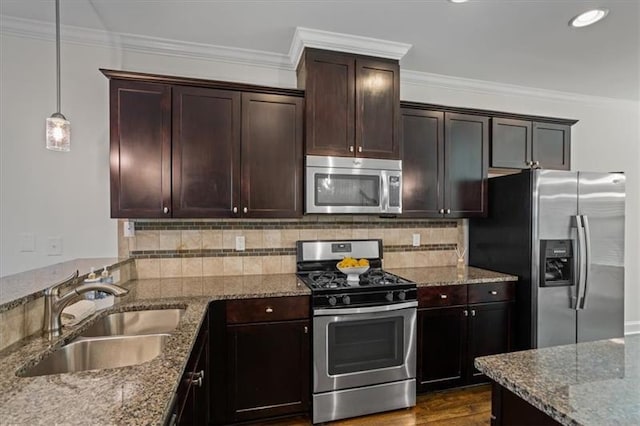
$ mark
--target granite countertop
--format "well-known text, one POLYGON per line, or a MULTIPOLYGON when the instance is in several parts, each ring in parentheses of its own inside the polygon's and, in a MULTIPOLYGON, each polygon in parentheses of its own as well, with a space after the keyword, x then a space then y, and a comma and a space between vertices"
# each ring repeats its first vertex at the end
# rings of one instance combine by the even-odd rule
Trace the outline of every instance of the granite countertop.
POLYGON ((132 258, 112 258, 81 258, 55 264, 11 275, 0 277, 0 312, 8 310, 14 307, 32 300, 42 295, 43 290, 55 284, 68 277, 76 271, 79 271, 80 280, 87 276, 92 266, 98 272, 105 266, 111 269, 129 262, 134 262, 132 258))
POLYGON ((0 424, 162 424, 170 413, 171 403, 209 303, 213 300, 304 295, 309 295, 310 291, 303 285, 298 285, 294 274, 279 275, 132 280, 124 285, 130 289, 130 293, 119 300, 117 304, 98 313, 73 329, 64 331, 62 336, 51 344, 41 337, 33 337, 0 351, 0 424), (80 334, 98 319, 110 313, 155 308, 186 308, 185 313, 177 329, 170 335, 162 355, 146 363, 127 367, 34 377, 17 377, 15 373, 26 366, 34 364, 46 354, 67 343, 80 334))
POLYGON ((561 423, 567 425, 640 425, 640 335, 630 335, 623 338, 546 348, 477 358, 475 362, 476 367, 490 378, 561 423))
POLYGON ((431 286, 458 285, 484 283, 500 281, 517 281, 519 277, 469 266, 462 268, 454 266, 446 266, 444 267, 397 268, 388 269, 388 271, 407 279, 416 282, 418 287, 431 286))

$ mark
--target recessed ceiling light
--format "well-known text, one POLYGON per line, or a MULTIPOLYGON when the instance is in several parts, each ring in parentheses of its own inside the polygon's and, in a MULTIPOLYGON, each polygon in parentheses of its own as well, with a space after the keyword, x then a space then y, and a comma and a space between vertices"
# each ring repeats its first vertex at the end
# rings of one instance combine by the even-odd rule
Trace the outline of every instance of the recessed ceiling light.
POLYGON ((455 3, 463 3, 469 1, 467 0, 449 0, 450 2, 455 3))
POLYGON ((588 26, 593 24, 601 20, 606 17, 609 11, 608 9, 593 9, 582 13, 572 19, 569 23, 570 26, 578 28, 588 26))

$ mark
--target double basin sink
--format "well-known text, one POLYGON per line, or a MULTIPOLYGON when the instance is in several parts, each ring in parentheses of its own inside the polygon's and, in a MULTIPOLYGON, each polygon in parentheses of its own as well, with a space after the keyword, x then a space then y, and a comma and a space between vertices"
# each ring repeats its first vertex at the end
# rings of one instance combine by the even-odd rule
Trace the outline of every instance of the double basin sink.
POLYGON ((140 364, 152 360, 161 354, 171 331, 177 327, 184 313, 184 309, 158 309, 125 312, 109 314, 94 323, 77 338, 48 355, 32 367, 28 367, 18 374, 22 377, 30 377, 54 374, 122 367, 140 364))

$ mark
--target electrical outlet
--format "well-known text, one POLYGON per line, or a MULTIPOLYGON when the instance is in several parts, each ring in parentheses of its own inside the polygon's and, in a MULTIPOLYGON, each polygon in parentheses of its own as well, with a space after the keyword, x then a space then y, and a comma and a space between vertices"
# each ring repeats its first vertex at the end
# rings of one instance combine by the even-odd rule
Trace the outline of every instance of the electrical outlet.
POLYGON ((35 250, 35 237, 33 233, 24 233, 20 234, 20 251, 23 252, 34 252, 35 250))
POLYGON ((419 233, 415 233, 413 234, 412 235, 412 245, 415 247, 419 247, 421 243, 420 242, 420 235, 419 233))
POLYGON ((52 256, 61 256, 63 252, 62 239, 62 237, 49 237, 47 241, 47 255, 52 256))
POLYGON ((236 251, 244 251, 245 249, 245 237, 243 236, 236 236, 235 243, 236 248, 235 246, 236 251))
POLYGON ((124 233, 124 237, 134 237, 135 235, 135 222, 131 221, 125 221, 123 225, 124 233))

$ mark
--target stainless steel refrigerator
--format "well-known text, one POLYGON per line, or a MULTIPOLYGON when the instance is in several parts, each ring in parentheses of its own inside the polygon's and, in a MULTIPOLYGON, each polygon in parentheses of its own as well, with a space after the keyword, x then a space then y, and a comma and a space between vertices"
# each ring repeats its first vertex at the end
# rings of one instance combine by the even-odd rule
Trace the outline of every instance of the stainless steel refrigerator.
POLYGON ((517 284, 515 318, 516 349, 536 348, 618 337, 624 334, 624 238, 625 176, 621 173, 601 173, 546 170, 529 170, 516 174, 489 179, 489 210, 487 218, 471 219, 469 225, 469 265, 517 275, 521 281, 517 284))

